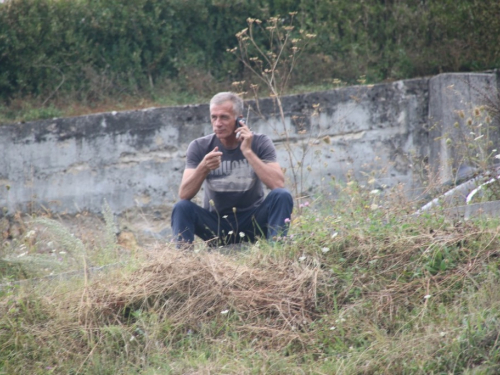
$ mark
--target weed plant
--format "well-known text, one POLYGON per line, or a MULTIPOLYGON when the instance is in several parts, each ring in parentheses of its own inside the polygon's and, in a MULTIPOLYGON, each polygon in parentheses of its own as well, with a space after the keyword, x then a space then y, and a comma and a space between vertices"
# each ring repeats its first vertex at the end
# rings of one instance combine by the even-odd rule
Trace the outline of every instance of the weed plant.
POLYGON ((460 120, 463 124, 456 122, 455 127, 462 129, 459 139, 460 140, 456 146, 456 154, 463 156, 459 163, 472 167, 476 172, 478 188, 467 196, 467 203, 496 200, 500 200, 500 183, 498 179, 500 172, 499 166, 500 160, 500 152, 497 146, 494 142, 498 137, 498 118, 493 119, 495 114, 492 109, 485 106, 476 106, 467 117, 464 111, 460 111, 459 116, 460 120))
POLYGON ((27 220, 25 233, 19 238, 14 238, 9 245, 4 246, 0 255, 0 284, 20 280, 49 277, 69 276, 73 274, 86 274, 93 269, 111 265, 123 260, 124 251, 119 249, 117 242, 116 230, 113 215, 106 203, 103 207, 103 214, 104 224, 102 232, 98 237, 80 238, 73 233, 68 226, 59 221, 47 216, 32 217, 27 220))
MULTIPOLYGON (((263 92, 268 93, 274 102, 276 110, 275 116, 277 125, 271 125, 273 132, 281 139, 288 155, 288 169, 292 178, 291 184, 294 189, 295 197, 298 198, 302 192, 304 177, 304 161, 309 150, 309 141, 302 142, 302 147, 295 147, 291 140, 293 131, 287 123, 281 98, 287 93, 292 78, 300 60, 300 56, 307 50, 316 35, 303 29, 297 29, 294 23, 297 12, 290 12, 287 21, 278 17, 272 17, 264 21, 253 18, 247 18, 247 27, 236 34, 239 46, 227 51, 236 55, 248 72, 248 81, 241 81, 233 82, 234 86, 242 90, 241 95, 250 94, 255 100, 255 107, 248 108, 262 118, 266 117, 260 112, 259 103, 259 97, 263 92)), ((305 125, 295 115, 293 120, 300 135, 306 133, 305 125)), ((319 105, 314 105, 310 115, 316 115, 319 105)))
POLYGON ((296 210, 289 235, 276 243, 261 241, 240 251, 224 255, 207 247, 195 253, 176 250, 168 243, 159 243, 145 250, 136 267, 118 267, 93 276, 2 287, 0 302, 0 373, 116 374, 120 373, 169 374, 376 374, 498 373, 500 354, 499 336, 500 298, 497 286, 499 281, 500 223, 497 219, 450 220, 437 211, 416 216, 406 214, 413 202, 402 202, 398 193, 387 191, 383 196, 353 183, 336 186, 338 198, 334 200, 319 198, 304 202, 296 210))

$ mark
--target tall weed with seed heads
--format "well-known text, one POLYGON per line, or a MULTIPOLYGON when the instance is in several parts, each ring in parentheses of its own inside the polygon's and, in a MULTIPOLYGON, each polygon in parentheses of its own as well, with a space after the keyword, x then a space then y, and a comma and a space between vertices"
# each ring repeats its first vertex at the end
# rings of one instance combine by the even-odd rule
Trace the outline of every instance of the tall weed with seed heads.
POLYGON ((46 217, 39 217, 34 219, 33 220, 33 224, 37 224, 45 228, 54 241, 56 241, 63 250, 69 255, 77 265, 81 266, 87 261, 85 260, 87 251, 85 246, 82 241, 69 231, 69 229, 62 223, 56 220, 46 217))
POLYGON ((114 218, 114 215, 108 203, 105 201, 102 208, 103 216, 105 223, 105 235, 103 249, 102 253, 108 257, 116 260, 118 257, 118 251, 117 230, 114 218))
POLYGON ((12 254, 7 255, 0 259, 0 274, 3 279, 29 279, 35 277, 55 276, 61 273, 86 270, 90 267, 106 266, 121 260, 124 256, 123 251, 119 249, 116 233, 116 227, 113 214, 106 201, 103 207, 104 226, 102 235, 97 238, 91 238, 84 241, 73 233, 61 220, 57 220, 44 216, 35 217, 27 223, 28 229, 22 241, 14 241, 12 254))
MULTIPOLYGON (((279 16, 272 17, 265 21, 253 18, 247 18, 247 27, 236 34, 239 46, 227 51, 236 55, 250 73, 250 80, 256 79, 256 83, 236 82, 232 85, 250 90, 256 102, 255 112, 259 114, 258 102, 261 84, 275 102, 281 129, 274 129, 278 136, 283 138, 289 161, 289 165, 296 197, 300 195, 302 184, 304 167, 304 161, 308 148, 308 142, 303 142, 302 153, 298 153, 298 147, 292 147, 290 129, 286 122, 282 99, 287 89, 300 56, 304 52, 314 39, 317 36, 302 29, 296 30, 294 23, 296 12, 291 12, 286 19, 279 16)), ((299 130, 304 126, 298 123, 299 130)), ((305 128, 300 131, 306 133, 305 128)))
POLYGON ((498 168, 500 164, 500 148, 495 142, 499 135, 498 124, 498 120, 494 121, 490 110, 485 106, 476 106, 467 116, 463 111, 459 111, 460 122, 454 124, 456 128, 460 129, 460 135, 455 146, 457 155, 462 159, 457 160, 459 165, 466 165, 471 167, 476 171, 476 175, 481 177, 478 181, 478 186, 487 182, 486 194, 478 194, 478 196, 482 196, 483 200, 500 200, 500 182, 498 178, 500 171, 498 168))

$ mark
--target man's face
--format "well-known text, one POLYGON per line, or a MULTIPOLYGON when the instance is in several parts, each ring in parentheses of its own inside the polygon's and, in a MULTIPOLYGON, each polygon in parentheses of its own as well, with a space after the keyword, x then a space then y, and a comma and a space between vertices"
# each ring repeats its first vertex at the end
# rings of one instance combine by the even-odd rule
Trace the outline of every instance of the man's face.
POLYGON ((210 108, 211 121, 213 130, 217 137, 221 140, 225 139, 229 139, 236 136, 234 132, 235 128, 236 116, 233 110, 233 104, 231 101, 227 101, 218 105, 212 105, 210 108))

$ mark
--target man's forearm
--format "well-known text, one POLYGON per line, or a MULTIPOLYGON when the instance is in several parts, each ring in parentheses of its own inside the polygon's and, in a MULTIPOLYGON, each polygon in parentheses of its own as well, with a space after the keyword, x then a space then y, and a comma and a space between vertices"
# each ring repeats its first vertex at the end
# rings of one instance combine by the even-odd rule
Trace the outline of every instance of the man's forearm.
POLYGON ((247 159, 249 163, 252 167, 259 178, 269 189, 282 188, 284 187, 284 176, 281 168, 278 163, 266 163, 261 160, 252 150, 244 153, 245 158, 247 159))
POLYGON ((205 155, 205 156, 195 169, 185 169, 179 191, 179 198, 190 200, 197 194, 206 178, 212 169, 213 170, 220 168, 222 152, 218 151, 217 145, 212 151, 205 155))
POLYGON ((179 195, 180 199, 184 199, 189 200, 193 198, 197 194, 210 171, 204 163, 200 163, 196 169, 191 169, 185 170, 184 174, 179 190, 179 195))

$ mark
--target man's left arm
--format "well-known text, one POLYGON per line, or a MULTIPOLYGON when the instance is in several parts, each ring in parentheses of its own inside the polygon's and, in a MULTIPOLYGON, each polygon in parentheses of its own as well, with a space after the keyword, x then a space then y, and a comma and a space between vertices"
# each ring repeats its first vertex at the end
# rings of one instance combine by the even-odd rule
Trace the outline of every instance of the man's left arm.
POLYGON ((268 188, 272 190, 276 188, 284 188, 284 175, 279 163, 275 162, 270 162, 266 163, 259 158, 251 149, 243 151, 243 154, 259 178, 268 188))
MULTIPOLYGON (((245 125, 237 129, 237 132, 240 133, 241 146, 240 147, 243 154, 259 178, 269 189, 282 188, 284 187, 284 174, 278 162, 264 162, 252 149, 252 145, 253 135, 249 128, 245 125)), ((271 143, 270 147, 275 147, 271 143)))

